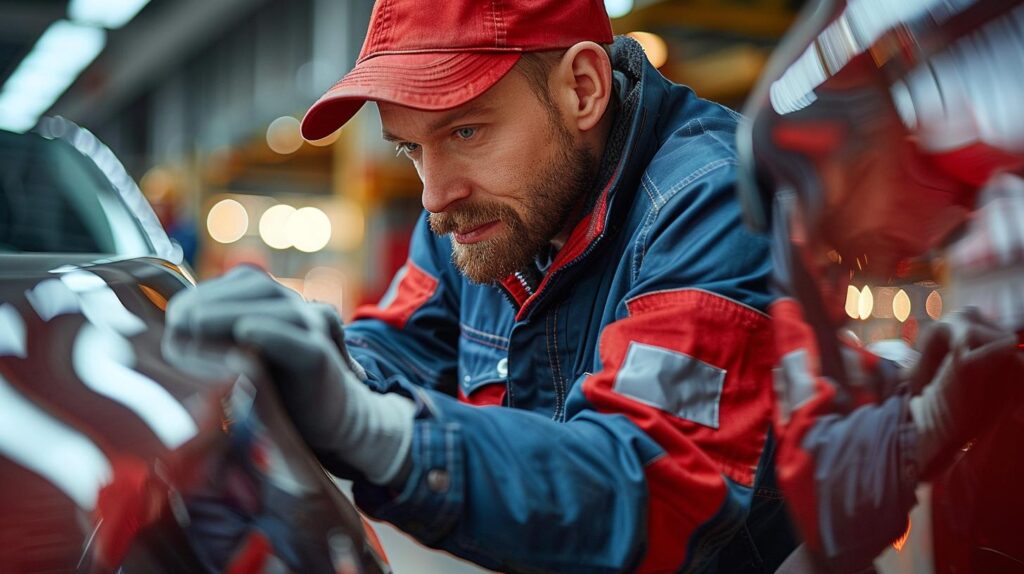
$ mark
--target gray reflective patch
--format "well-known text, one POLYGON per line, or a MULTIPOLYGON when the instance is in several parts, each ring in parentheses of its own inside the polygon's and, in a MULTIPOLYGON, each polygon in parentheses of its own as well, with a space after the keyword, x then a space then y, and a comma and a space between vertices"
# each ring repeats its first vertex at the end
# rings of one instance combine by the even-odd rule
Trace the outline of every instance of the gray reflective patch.
POLYGON ((806 350, 799 350, 786 354, 781 361, 781 382, 777 373, 775 386, 780 402, 784 402, 787 406, 786 412, 793 412, 814 396, 814 381, 808 363, 808 355, 806 350))
POLYGON ((673 414, 678 417, 713 428, 719 428, 719 405, 726 371, 708 364, 691 356, 659 347, 634 342, 630 344, 626 359, 616 378, 613 391, 673 414))
POLYGON ((773 378, 773 387, 777 411, 777 416, 782 424, 787 424, 791 418, 792 411, 786 397, 787 382, 785 374, 781 367, 777 367, 772 370, 773 378))

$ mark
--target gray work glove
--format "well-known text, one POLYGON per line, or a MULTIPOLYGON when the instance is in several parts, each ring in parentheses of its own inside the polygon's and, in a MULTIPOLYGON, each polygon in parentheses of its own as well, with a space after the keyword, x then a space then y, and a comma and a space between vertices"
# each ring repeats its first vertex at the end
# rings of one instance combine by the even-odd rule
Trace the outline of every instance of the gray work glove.
POLYGON ((282 286, 262 271, 249 267, 239 267, 222 276, 176 295, 168 304, 166 318, 168 340, 203 344, 232 342, 255 351, 265 362, 285 408, 300 434, 328 469, 340 462, 362 473, 374 484, 395 484, 402 481, 407 470, 413 429, 414 402, 398 394, 379 394, 369 389, 363 382, 365 375, 357 363, 351 359, 344 344, 342 324, 336 313, 327 305, 306 302, 295 292, 282 286))
POLYGON ((918 457, 925 479, 945 468, 955 452, 995 423, 1006 409, 1020 403, 1024 389, 1024 355, 1017 348, 1017 337, 988 323, 973 309, 932 326, 922 337, 922 357, 912 380, 919 385, 926 383, 920 395, 914 396, 910 402, 910 412, 918 433, 918 457))

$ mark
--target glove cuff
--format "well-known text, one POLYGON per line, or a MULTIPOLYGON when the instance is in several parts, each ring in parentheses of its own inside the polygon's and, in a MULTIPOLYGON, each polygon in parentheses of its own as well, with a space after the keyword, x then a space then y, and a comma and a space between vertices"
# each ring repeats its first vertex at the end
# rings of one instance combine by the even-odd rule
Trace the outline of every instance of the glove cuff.
POLYGON ((347 431, 338 444, 339 452, 353 467, 361 471, 370 482, 379 485, 386 485, 397 481, 405 470, 407 476, 410 463, 415 405, 412 400, 395 393, 379 394, 360 383, 350 385, 346 405, 347 431))

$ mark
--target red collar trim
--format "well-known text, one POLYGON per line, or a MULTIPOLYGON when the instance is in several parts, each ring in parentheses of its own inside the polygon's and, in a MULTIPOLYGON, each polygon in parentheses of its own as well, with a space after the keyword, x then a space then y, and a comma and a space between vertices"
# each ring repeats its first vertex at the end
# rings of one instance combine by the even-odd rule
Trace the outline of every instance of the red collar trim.
POLYGON ((553 275, 585 252, 605 230, 610 192, 613 186, 618 179, 624 162, 621 159, 619 164, 600 195, 594 209, 576 225, 562 249, 558 251, 548 271, 533 295, 528 295, 514 275, 508 277, 501 282, 519 303, 520 307, 516 317, 517 322, 523 318, 528 307, 544 289, 553 275))

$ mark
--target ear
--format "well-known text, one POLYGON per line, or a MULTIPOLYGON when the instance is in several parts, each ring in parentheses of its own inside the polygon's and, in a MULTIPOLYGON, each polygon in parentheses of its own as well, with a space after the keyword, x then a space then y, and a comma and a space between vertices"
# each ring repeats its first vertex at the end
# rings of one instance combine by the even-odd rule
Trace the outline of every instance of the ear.
POLYGON ((563 111, 567 118, 579 131, 586 131, 596 127, 604 115, 610 100, 613 82, 610 62, 607 54, 602 46, 594 42, 586 41, 574 45, 565 52, 557 67, 556 81, 560 84, 556 93, 564 94, 563 111))

